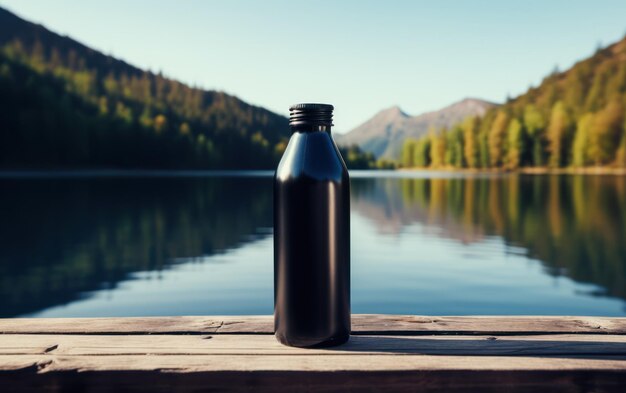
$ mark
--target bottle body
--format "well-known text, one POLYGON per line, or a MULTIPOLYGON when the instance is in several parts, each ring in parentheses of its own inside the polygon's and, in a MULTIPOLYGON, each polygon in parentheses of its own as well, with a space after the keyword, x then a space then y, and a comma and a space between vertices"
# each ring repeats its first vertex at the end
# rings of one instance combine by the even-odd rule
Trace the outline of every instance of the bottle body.
POLYGON ((349 176, 344 162, 330 134, 330 127, 321 127, 317 130, 294 131, 274 177, 274 273, 275 335, 282 344, 301 347, 313 347, 338 345, 348 340, 350 331, 350 239, 349 176))

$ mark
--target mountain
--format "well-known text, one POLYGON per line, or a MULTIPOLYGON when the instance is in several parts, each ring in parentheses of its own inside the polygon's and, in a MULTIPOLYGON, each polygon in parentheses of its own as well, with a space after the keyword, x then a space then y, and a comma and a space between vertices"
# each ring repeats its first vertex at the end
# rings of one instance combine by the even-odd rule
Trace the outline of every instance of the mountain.
POLYGON ((263 108, 254 106, 226 93, 191 87, 157 73, 146 71, 90 48, 68 37, 58 35, 42 26, 24 20, 0 7, 0 168, 63 168, 86 167, 151 168, 271 168, 275 165, 290 134, 287 119, 263 108))
POLYGON ((438 129, 442 127, 448 127, 470 116, 481 116, 489 109, 496 105, 483 100, 472 98, 467 98, 437 111, 429 112, 416 116, 407 115, 397 106, 381 111, 369 120, 347 133, 338 137, 338 143, 343 146, 357 145, 364 151, 373 153, 377 158, 398 159, 405 139, 410 138, 419 138, 427 134, 430 127, 434 127, 438 129))
POLYGON ((606 47, 597 49, 593 55, 578 62, 566 71, 555 70, 543 79, 539 86, 530 88, 524 93, 500 106, 489 109, 482 117, 455 124, 443 132, 416 140, 407 140, 402 149, 401 165, 408 167, 418 166, 468 168, 495 168, 516 169, 520 167, 550 167, 554 168, 596 166, 626 167, 626 36, 617 42, 606 47))

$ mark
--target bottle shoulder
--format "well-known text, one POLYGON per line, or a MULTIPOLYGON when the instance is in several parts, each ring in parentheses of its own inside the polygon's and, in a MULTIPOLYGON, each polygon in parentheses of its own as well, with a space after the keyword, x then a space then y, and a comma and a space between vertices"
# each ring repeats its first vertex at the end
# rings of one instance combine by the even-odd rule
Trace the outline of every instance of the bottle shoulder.
POLYGON ((278 166, 275 174, 275 178, 280 181, 284 181, 300 179, 318 181, 333 181, 340 182, 348 180, 348 171, 336 145, 330 134, 326 132, 296 132, 292 136, 278 166))

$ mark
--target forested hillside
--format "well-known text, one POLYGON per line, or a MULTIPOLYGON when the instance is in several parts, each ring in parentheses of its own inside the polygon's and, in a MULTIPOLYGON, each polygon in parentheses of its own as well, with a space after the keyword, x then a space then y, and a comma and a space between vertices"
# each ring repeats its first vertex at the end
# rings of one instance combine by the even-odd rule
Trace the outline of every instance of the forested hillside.
POLYGON ((38 167, 209 168, 270 168, 275 164, 289 135, 287 119, 264 109, 252 106, 224 93, 193 88, 155 73, 144 71, 91 49, 71 39, 57 35, 40 26, 29 23, 0 8, 0 156, 0 166, 12 168, 38 167))
POLYGON ((470 117, 463 122, 447 129, 431 130, 426 138, 406 140, 403 146, 401 164, 406 167, 502 168, 513 169, 520 167, 579 167, 599 165, 626 166, 626 39, 597 51, 593 56, 576 64, 566 72, 554 72, 543 80, 539 86, 497 108, 490 109, 483 117, 470 117))

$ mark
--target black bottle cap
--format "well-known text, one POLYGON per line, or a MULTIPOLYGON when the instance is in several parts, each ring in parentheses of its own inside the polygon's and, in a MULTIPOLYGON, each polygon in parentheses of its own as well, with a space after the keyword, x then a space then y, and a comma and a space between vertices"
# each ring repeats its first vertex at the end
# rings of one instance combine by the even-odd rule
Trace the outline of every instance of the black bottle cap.
POLYGON ((304 103, 292 105, 289 109, 290 111, 290 117, 289 122, 290 126, 332 126, 333 106, 328 104, 314 103, 304 103))

